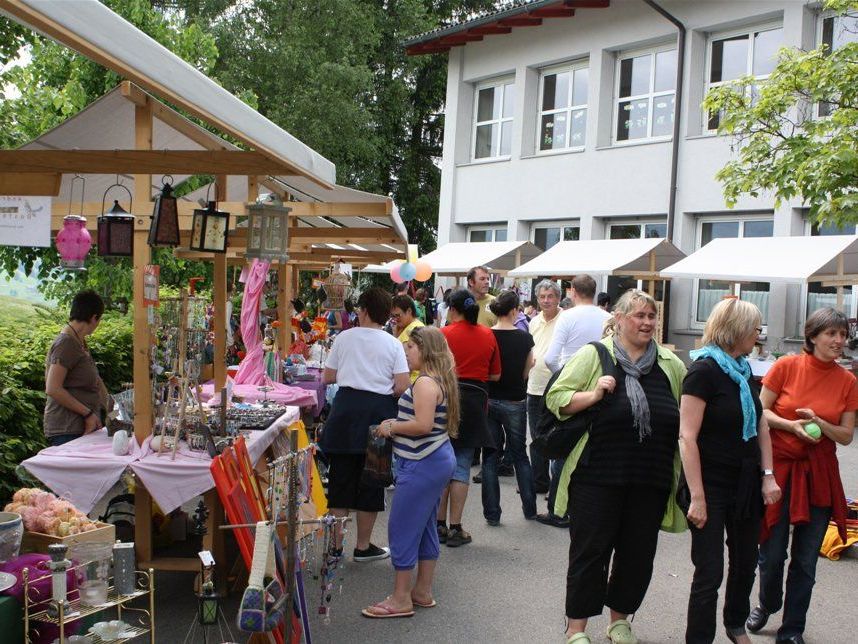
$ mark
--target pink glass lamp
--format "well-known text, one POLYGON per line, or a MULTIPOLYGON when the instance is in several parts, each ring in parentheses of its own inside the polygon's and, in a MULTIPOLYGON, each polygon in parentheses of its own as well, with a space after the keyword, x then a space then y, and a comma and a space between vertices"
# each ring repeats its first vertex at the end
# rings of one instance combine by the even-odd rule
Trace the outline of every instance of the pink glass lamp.
MULTIPOLYGON (((61 265, 66 269, 79 271, 84 269, 85 258, 92 246, 92 238, 86 227, 86 218, 81 215, 68 214, 63 221, 63 227, 57 235, 55 242, 61 258, 61 265)), ((82 183, 81 194, 81 212, 83 207, 85 180, 81 177, 76 175, 71 182, 69 213, 71 209, 71 200, 75 181, 79 179, 82 183)))

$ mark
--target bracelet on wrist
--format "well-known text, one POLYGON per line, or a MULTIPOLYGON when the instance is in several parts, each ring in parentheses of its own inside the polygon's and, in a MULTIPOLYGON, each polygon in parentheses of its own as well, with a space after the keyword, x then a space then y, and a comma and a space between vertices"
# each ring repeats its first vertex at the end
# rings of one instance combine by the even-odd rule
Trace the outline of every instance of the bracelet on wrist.
POLYGON ((774 476, 774 471, 771 469, 761 469, 761 474, 763 477, 768 476, 774 476))

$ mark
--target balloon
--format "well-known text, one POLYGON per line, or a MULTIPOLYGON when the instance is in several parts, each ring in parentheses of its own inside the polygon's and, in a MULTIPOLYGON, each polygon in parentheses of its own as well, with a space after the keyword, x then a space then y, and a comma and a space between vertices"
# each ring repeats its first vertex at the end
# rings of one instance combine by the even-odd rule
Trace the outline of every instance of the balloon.
POLYGON ((407 281, 401 276, 400 269, 404 264, 400 263, 393 266, 390 270, 390 277, 394 283, 401 283, 407 281))
POLYGON ((415 265, 409 262, 407 262, 399 267, 399 273, 403 280, 408 281, 413 279, 416 275, 417 270, 415 265))
POLYGON ((416 272, 415 279, 422 282, 428 280, 432 275, 433 270, 431 266, 426 262, 421 260, 416 263, 416 272))

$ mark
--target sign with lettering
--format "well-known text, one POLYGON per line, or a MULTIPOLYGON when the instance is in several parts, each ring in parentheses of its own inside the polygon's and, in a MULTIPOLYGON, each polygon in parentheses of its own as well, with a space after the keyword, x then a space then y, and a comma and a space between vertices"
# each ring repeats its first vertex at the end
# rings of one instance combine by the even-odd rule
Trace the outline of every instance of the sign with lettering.
POLYGON ((0 196, 0 245, 13 246, 47 247, 51 246, 51 197, 29 196, 0 196))

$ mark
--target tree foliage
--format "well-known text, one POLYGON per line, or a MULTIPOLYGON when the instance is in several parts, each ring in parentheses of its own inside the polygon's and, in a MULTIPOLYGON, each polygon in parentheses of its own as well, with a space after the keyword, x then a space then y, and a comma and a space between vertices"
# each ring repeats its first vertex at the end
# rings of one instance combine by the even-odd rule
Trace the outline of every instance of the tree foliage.
MULTIPOLYGON (((830 50, 824 46, 808 51, 786 48, 780 50, 777 66, 766 81, 759 85, 750 77, 711 90, 702 104, 706 110, 721 112, 719 133, 733 135, 735 157, 715 175, 723 182, 726 202, 732 207, 743 193, 755 196, 766 191, 774 193, 777 201, 802 198, 809 208, 811 219, 837 225, 858 221, 858 41, 855 34, 847 34, 852 41, 830 50)), ((839 15, 858 11, 857 0, 826 0, 825 7, 839 15)))

